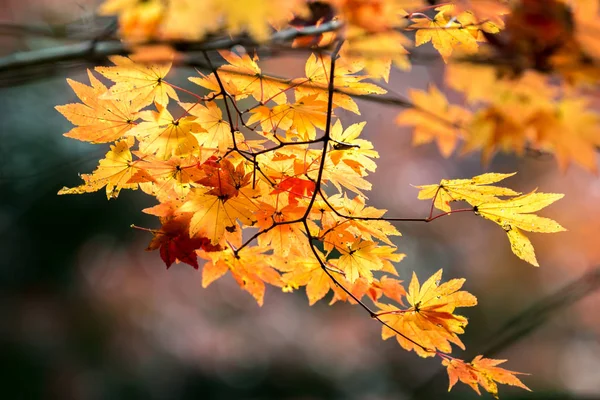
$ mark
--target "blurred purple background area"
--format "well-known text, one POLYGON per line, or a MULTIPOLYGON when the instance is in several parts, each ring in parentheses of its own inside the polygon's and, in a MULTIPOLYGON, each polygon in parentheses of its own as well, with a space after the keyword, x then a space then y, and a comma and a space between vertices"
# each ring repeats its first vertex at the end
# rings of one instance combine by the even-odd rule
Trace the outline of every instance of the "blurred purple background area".
MULTIPOLYGON (((167 271, 157 252, 144 252, 150 234, 129 229, 130 224, 155 228, 159 223, 140 211, 155 201, 140 192, 123 192, 119 199, 108 202, 103 192, 79 196, 56 196, 58 189, 79 183, 78 173, 91 171, 109 146, 84 144, 61 136, 70 126, 53 106, 77 101, 64 78, 86 81, 84 64, 16 84, 4 81, 0 88, 0 309, 1 399, 358 399, 477 399, 469 387, 458 386, 447 394, 448 379, 440 363, 405 351, 393 340, 381 341, 381 327, 358 307, 340 303, 328 307, 329 297, 311 308, 302 289, 291 294, 269 287, 262 308, 227 275, 204 290, 201 286, 201 272, 179 263, 167 271)), ((460 312, 470 319, 463 340, 468 350, 454 355, 469 358, 482 353, 491 358, 510 359, 505 368, 531 373, 522 379, 534 392, 501 386, 501 399, 600 399, 600 297, 597 268, 600 264, 600 179, 574 166, 562 174, 551 156, 496 156, 488 167, 481 166, 478 154, 444 159, 433 145, 412 148, 410 131, 393 124, 400 109, 360 102, 361 116, 335 110, 344 126, 366 119, 363 135, 379 150, 378 170, 370 178, 374 189, 369 195, 369 204, 389 210, 389 217, 425 217, 430 203, 417 200, 414 185, 435 183, 444 178, 470 177, 487 171, 519 173, 505 183, 517 191, 565 192, 565 198, 541 213, 560 222, 569 231, 556 234, 531 234, 541 267, 536 269, 514 257, 504 233, 496 225, 470 214, 455 214, 429 223, 405 223, 396 225, 403 235, 395 241, 400 251, 408 255, 397 267, 401 279, 407 281, 415 270, 421 280, 443 267, 445 279, 466 277, 465 289, 478 296, 479 306, 460 312)), ((87 21, 93 13, 94 1, 1 1, 0 22, 52 24, 87 21)), ((410 73, 394 72, 386 89, 404 97, 409 87, 425 88, 430 81, 442 86, 443 65, 415 65, 410 73)), ((58 44, 54 39, 0 36, 0 55, 58 44)), ((306 54, 264 60, 264 69, 277 75, 302 75, 306 54)), ((179 68, 168 77, 180 86, 196 71, 179 68)))

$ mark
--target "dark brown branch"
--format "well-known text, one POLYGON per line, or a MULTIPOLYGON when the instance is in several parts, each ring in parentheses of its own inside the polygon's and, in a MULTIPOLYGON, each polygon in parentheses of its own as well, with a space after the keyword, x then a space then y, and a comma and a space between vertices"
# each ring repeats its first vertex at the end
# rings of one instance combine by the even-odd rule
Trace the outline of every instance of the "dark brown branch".
MULTIPOLYGON (((115 40, 100 40, 94 39, 87 42, 16 53, 0 58, 0 73, 4 73, 21 69, 21 68, 52 64, 68 61, 77 62, 95 61, 113 55, 126 55, 131 53, 134 49, 125 43, 115 40)), ((189 43, 185 42, 161 42, 161 44, 172 45, 176 50, 184 52, 193 52, 223 49, 227 49, 237 45, 256 47, 273 45, 281 43, 286 43, 297 38, 336 31, 343 25, 338 21, 332 21, 318 26, 309 26, 298 29, 294 28, 287 29, 274 33, 267 43, 258 43, 246 36, 238 36, 230 38, 220 38, 213 40, 189 43)), ((151 42, 147 44, 157 44, 151 42)))

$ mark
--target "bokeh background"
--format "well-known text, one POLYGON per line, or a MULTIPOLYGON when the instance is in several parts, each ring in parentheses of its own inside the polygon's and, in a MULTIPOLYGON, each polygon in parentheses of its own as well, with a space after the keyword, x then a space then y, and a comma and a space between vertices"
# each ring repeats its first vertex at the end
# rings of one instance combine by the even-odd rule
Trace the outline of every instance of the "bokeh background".
MULTIPOLYGON (((79 184, 78 172, 91 172, 109 146, 84 144, 61 136, 71 127, 53 106, 77 101, 64 78, 86 81, 84 64, 48 68, 29 81, 0 75, 0 392, 1 399, 373 399, 476 399, 470 388, 460 385, 447 394, 447 377, 439 362, 403 351, 394 340, 380 340, 380 326, 353 305, 320 303, 310 308, 303 290, 290 294, 269 287, 262 309, 228 276, 202 290, 200 272, 180 263, 167 271, 158 254, 144 252, 151 236, 128 227, 133 224, 155 228, 158 222, 139 211, 154 202, 142 193, 124 191, 117 200, 107 201, 104 192, 79 196, 56 196, 60 187, 79 184)), ((434 146, 410 147, 410 132, 393 125, 398 109, 362 102, 362 117, 336 110, 345 126, 362 118, 368 121, 364 133, 380 153, 379 168, 371 177, 374 188, 369 197, 372 205, 388 209, 391 216, 427 216, 429 204, 416 200, 417 190, 409 185, 434 183, 443 178, 468 177, 488 171, 520 172, 507 183, 524 193, 537 187, 546 192, 563 192, 567 196, 542 214, 560 221, 570 231, 553 235, 531 234, 542 267, 536 269, 513 256, 502 229, 470 214, 457 214, 428 224, 406 223, 397 226, 404 235, 395 242, 408 257, 397 266, 401 279, 409 280, 413 269, 423 279, 443 267, 445 279, 467 277, 466 289, 478 296, 479 306, 462 312, 471 320, 463 338, 468 352, 455 354, 467 358, 483 353, 490 358, 508 358, 507 368, 531 373, 523 379, 533 393, 502 386, 499 393, 503 399, 600 399, 600 295, 597 269, 600 264, 600 178, 574 166, 561 173, 551 157, 531 155, 521 159, 498 155, 486 169, 477 156, 442 158, 434 146)), ((0 25, 26 23, 49 27, 67 23, 86 28, 97 1, 0 0, 0 25)), ((405 95, 408 87, 426 87, 429 81, 442 85, 443 66, 431 62, 415 66, 410 74, 394 72, 387 87, 394 94, 405 95)), ((0 30, 0 58, 18 51, 50 47, 66 42, 0 30)), ((264 69, 280 75, 302 75, 305 53, 265 60, 264 69)), ((182 85, 195 71, 178 69, 169 78, 182 85)))

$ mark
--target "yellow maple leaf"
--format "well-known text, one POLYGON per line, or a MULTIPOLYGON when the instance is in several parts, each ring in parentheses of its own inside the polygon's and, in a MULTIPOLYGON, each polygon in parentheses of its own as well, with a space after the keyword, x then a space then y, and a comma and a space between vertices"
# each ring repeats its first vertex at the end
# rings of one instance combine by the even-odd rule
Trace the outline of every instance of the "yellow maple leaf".
MULTIPOLYGON (((285 272, 282 276, 282 280, 289 288, 294 289, 305 286, 306 294, 311 306, 324 297, 330 290, 334 290, 336 286, 332 279, 324 272, 320 263, 312 253, 310 249, 306 249, 300 250, 293 247, 291 255, 285 259, 284 264, 285 272)), ((338 271, 331 269, 328 271, 338 280, 343 279, 343 275, 338 271)), ((325 256, 317 250, 317 254, 321 260, 325 260, 325 256)))
POLYGON ((134 136, 140 140, 139 148, 142 153, 149 154, 154 154, 161 159, 166 160, 175 155, 180 156, 197 155, 199 152, 199 145, 197 140, 193 133, 205 132, 205 130, 201 125, 196 122, 196 118, 191 116, 180 118, 174 118, 166 108, 157 103, 156 105, 157 111, 145 111, 140 113, 140 117, 144 120, 129 132, 130 135, 134 136))
POLYGON ((257 221, 257 226, 266 232, 258 237, 258 245, 267 248, 271 248, 278 254, 284 257, 288 256, 292 250, 300 251, 304 248, 309 246, 301 223, 288 224, 288 223, 272 227, 274 223, 282 223, 292 221, 298 221, 306 211, 306 207, 300 207, 296 204, 286 204, 285 196, 272 196, 264 200, 269 200, 272 204, 261 202, 257 204, 258 208, 255 213, 255 217, 257 221))
POLYGON ((337 120, 332 128, 330 133, 333 144, 332 145, 333 149, 329 151, 328 155, 336 166, 341 162, 345 163, 351 167, 358 175, 365 176, 367 171, 374 172, 376 169, 376 164, 373 158, 379 158, 379 154, 373 147, 372 142, 358 138, 367 122, 355 123, 344 130, 340 120, 337 120))
POLYGON ((406 71, 412 67, 405 46, 411 45, 411 41, 405 37, 402 33, 395 30, 389 30, 382 32, 368 32, 361 28, 350 26, 348 28, 346 41, 341 50, 341 55, 351 60, 355 60, 365 66, 365 69, 370 76, 376 79, 382 79, 388 83, 392 63, 400 69, 406 71))
POLYGON ((436 349, 446 352, 451 352, 451 342, 463 349, 464 345, 456 334, 464 334, 464 328, 468 322, 465 317, 453 314, 457 307, 470 307, 477 304, 477 299, 470 293, 458 290, 464 285, 465 279, 453 279, 440 285, 442 270, 440 269, 420 286, 414 271, 406 297, 411 307, 405 310, 400 309, 393 305, 377 303, 378 308, 383 311, 378 314, 379 318, 388 325, 382 327, 382 339, 386 339, 395 336, 400 345, 407 350, 413 350, 422 357, 434 356, 436 349))
POLYGON ((327 157, 324 164, 322 179, 325 183, 330 182, 335 186, 339 193, 343 192, 342 186, 360 195, 364 196, 362 190, 369 190, 372 188, 372 184, 364 178, 362 173, 360 173, 361 169, 357 168, 349 163, 341 162, 336 165, 330 157, 327 157))
POLYGON ((427 92, 421 90, 409 89, 409 96, 414 106, 400 113, 396 119, 396 124, 414 126, 413 137, 413 145, 427 144, 435 140, 441 153, 445 157, 449 157, 456 147, 459 140, 464 134, 464 126, 472 115, 466 108, 454 105, 449 105, 447 98, 435 85, 431 84, 427 92))
POLYGON ((367 278, 367 282, 371 282, 373 278, 372 271, 381 269, 383 265, 380 255, 375 252, 377 245, 375 242, 364 240, 357 238, 353 243, 349 243, 346 248, 342 247, 336 248, 342 255, 336 260, 332 260, 331 264, 340 270, 344 271, 346 279, 351 283, 355 282, 360 277, 367 278))
POLYGON ((318 95, 309 95, 297 99, 296 102, 289 104, 282 104, 273 108, 273 117, 281 116, 278 127, 287 131, 291 129, 297 132, 301 140, 314 140, 316 137, 316 128, 323 130, 325 129, 327 116, 326 112, 327 106, 327 102, 318 99, 318 95))
POLYGON ((219 149, 219 152, 224 153, 229 149, 233 147, 233 138, 231 132, 231 128, 228 122, 223 119, 223 115, 221 109, 213 102, 206 102, 205 105, 189 103, 180 103, 180 106, 184 108, 188 113, 196 118, 195 122, 201 126, 203 130, 190 132, 196 137, 199 144, 204 147, 219 149))
POLYGON ((190 237, 201 236, 210 239, 213 245, 219 244, 226 230, 233 231, 238 230, 238 220, 247 225, 252 225, 254 221, 252 214, 257 210, 257 206, 252 200, 249 188, 245 188, 239 191, 239 195, 228 198, 226 196, 208 193, 206 189, 200 188, 194 188, 190 192, 180 210, 182 212, 192 212, 194 213, 190 222, 190 237))
MULTIPOLYGON (((201 77, 189 77, 188 80, 194 83, 211 91, 213 96, 222 96, 220 86, 218 81, 214 73, 208 75, 204 75, 201 71, 197 71, 201 77)), ((237 88, 233 81, 221 79, 221 82, 224 88, 226 93, 232 98, 236 100, 241 100, 246 98, 251 95, 249 93, 237 88)))
POLYGON ((429 199, 434 199, 434 206, 438 209, 447 212, 451 212, 450 202, 457 201, 465 201, 474 206, 490 201, 496 201, 498 196, 515 196, 521 194, 508 188, 487 185, 501 181, 516 174, 516 172, 511 174, 489 173, 476 176, 470 179, 454 179, 452 180, 442 179, 439 184, 430 185, 414 186, 420 190, 418 194, 418 199, 424 200, 429 199))
MULTIPOLYGON (((306 95, 316 94, 320 100, 327 101, 328 93, 327 89, 329 80, 331 60, 328 56, 311 54, 306 63, 305 68, 305 72, 306 78, 298 78, 293 80, 292 84, 297 86, 295 90, 298 98, 302 97, 306 95)), ((337 64, 334 73, 334 81, 335 87, 354 95, 379 94, 383 94, 388 91, 372 83, 362 81, 370 77, 366 75, 358 75, 358 73, 364 69, 364 64, 356 60, 346 60, 341 58, 337 64)), ((360 115, 357 105, 349 95, 342 93, 333 93, 333 104, 337 106, 348 110, 360 115)))
POLYGON ((78 194, 94 192, 105 186, 108 199, 117 197, 121 189, 137 189, 138 184, 129 182, 133 175, 139 170, 137 165, 132 159, 130 148, 133 144, 133 138, 117 142, 111 146, 110 151, 106 153, 105 158, 100 160, 97 169, 91 174, 82 174, 81 178, 86 182, 79 186, 72 188, 63 187, 58 193, 59 195, 68 194, 78 194))
POLYGON ((327 116, 326 112, 327 106, 327 102, 322 100, 318 100, 318 95, 307 95, 298 99, 293 103, 280 104, 272 108, 265 106, 260 106, 251 110, 252 114, 246 123, 247 125, 260 124, 263 130, 267 132, 276 133, 278 129, 286 132, 286 136, 299 138, 301 140, 314 140, 316 137, 316 129, 325 130, 327 116))
POLYGON ((532 244, 526 236, 522 234, 521 230, 532 232, 551 233, 566 231, 560 224, 551 219, 537 216, 529 213, 538 211, 560 199, 565 195, 561 194, 532 192, 524 195, 506 200, 499 200, 491 202, 483 202, 479 205, 475 204, 475 212, 482 217, 492 221, 501 226, 507 233, 513 253, 525 261, 530 263, 535 266, 540 266, 537 262, 532 244))
POLYGON ((117 98, 121 96, 125 93, 135 97, 140 97, 136 100, 143 106, 156 103, 166 107, 170 99, 179 100, 177 94, 174 89, 163 81, 171 67, 171 63, 153 65, 139 64, 126 57, 120 56, 112 56, 108 58, 116 66, 106 67, 96 67, 95 70, 116 83, 109 90, 105 96, 109 98, 117 98))
POLYGON ((391 246, 394 245, 388 236, 401 236, 400 232, 388 221, 383 220, 383 216, 387 210, 377 208, 370 206, 366 206, 365 199, 359 195, 350 200, 344 192, 344 195, 334 195, 327 198, 327 202, 340 214, 350 218, 341 217, 333 211, 328 211, 328 205, 317 202, 314 208, 322 210, 320 220, 322 228, 319 237, 325 237, 325 249, 327 249, 328 243, 335 239, 329 239, 328 235, 333 236, 341 235, 340 231, 342 230, 355 237, 359 236, 367 240, 374 240, 373 237, 391 246), (362 220, 359 218, 369 218, 369 220, 362 220))
MULTIPOLYGON (((219 75, 224 82, 236 88, 234 92, 240 92, 244 94, 253 96, 259 102, 264 103, 271 100, 278 104, 285 104, 287 101, 287 96, 284 90, 287 89, 287 83, 274 79, 263 76, 262 72, 257 63, 258 59, 256 55, 252 58, 247 54, 238 55, 229 51, 219 51, 219 53, 228 63, 218 68, 219 75)), ((196 77, 194 82, 201 83, 196 77)))
POLYGON ((142 107, 139 101, 131 96, 124 95, 120 98, 112 99, 104 99, 100 97, 109 90, 88 70, 88 75, 91 83, 91 87, 70 79, 66 80, 83 103, 71 104, 54 107, 77 127, 64 134, 64 136, 93 143, 103 143, 116 141, 134 126, 134 121, 138 119, 137 113, 142 107))
POLYGON ((435 9, 439 11, 432 20, 427 17, 423 18, 413 18, 414 23, 408 27, 417 30, 415 37, 415 44, 418 46, 431 42, 433 46, 440 54, 446 62, 452 54, 455 49, 468 54, 476 52, 478 48, 477 40, 471 34, 468 29, 464 28, 462 24, 447 16, 448 9, 444 6, 435 9))
POLYGON ((149 179, 139 179, 140 187, 144 192, 156 197, 159 201, 164 202, 174 199, 183 199, 189 191, 193 182, 197 181, 205 176, 203 172, 198 166, 205 161, 206 155, 205 158, 200 158, 194 155, 190 155, 186 157, 174 156, 167 160, 163 160, 155 157, 138 152, 133 153, 143 158, 139 164, 140 169, 146 173, 149 179))

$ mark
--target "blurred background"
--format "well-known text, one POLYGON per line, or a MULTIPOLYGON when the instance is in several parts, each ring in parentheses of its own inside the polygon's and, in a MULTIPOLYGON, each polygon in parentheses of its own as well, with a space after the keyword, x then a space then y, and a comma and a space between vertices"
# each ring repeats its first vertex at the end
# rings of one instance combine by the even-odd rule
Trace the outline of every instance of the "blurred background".
MULTIPOLYGON (((158 254, 144 252, 151 235, 128 228, 132 224, 155 228, 157 221, 140 212, 154 201, 140 192, 123 191, 117 200, 108 201, 103 192, 79 196, 56 196, 61 187, 79 184, 78 172, 91 172, 109 145, 90 145, 62 137, 71 127, 53 106, 78 101, 64 78, 86 81, 84 64, 42 71, 32 80, 0 74, 0 369, 0 399, 362 399, 472 399, 478 396, 462 384, 447 393, 448 378, 438 361, 422 359, 401 349, 394 340, 380 340, 380 327, 358 308, 347 304, 309 306, 303 290, 288 294, 269 287, 262 309, 228 276, 202 290, 200 272, 180 263, 167 271, 158 254)), ((428 224, 408 223, 397 225, 403 236, 395 242, 408 257, 397 266, 401 279, 408 280, 413 269, 422 279, 443 267, 444 279, 467 277, 465 289, 478 296, 479 306, 461 312, 471 320, 463 339, 468 352, 455 351, 458 357, 470 358, 482 353, 491 358, 510 359, 505 368, 531 373, 522 379, 534 392, 501 386, 501 399, 600 399, 600 299, 598 266, 600 262, 600 179, 574 166, 562 174, 550 156, 530 156, 520 159, 500 155, 485 169, 477 156, 442 158, 434 145, 412 148, 410 132, 393 125, 398 109, 361 102, 362 117, 336 110, 345 126, 366 118, 365 137, 374 143, 381 156, 377 172, 372 175, 371 205, 387 209, 392 217, 427 216, 430 204, 416 200, 417 191, 409 184, 430 184, 445 178, 468 177, 488 171, 519 173, 506 184, 524 193, 538 187, 541 191, 566 193, 566 197, 542 213, 568 227, 568 232, 550 235, 531 234, 541 267, 537 269, 519 260, 511 252, 504 233, 493 224, 469 214, 457 214, 428 224)), ((50 27, 73 23, 85 29, 98 2, 91 0, 0 0, 0 24, 26 24, 50 27)), ((408 86, 423 88, 431 81, 441 84, 441 65, 416 65, 410 74, 394 72, 387 87, 393 93, 405 96, 408 86)), ((47 48, 66 42, 0 28, 0 59, 18 51, 47 48)), ((264 70, 286 76, 302 75, 305 53, 265 60, 264 70)), ((183 85, 194 70, 177 69, 169 79, 183 85)))

